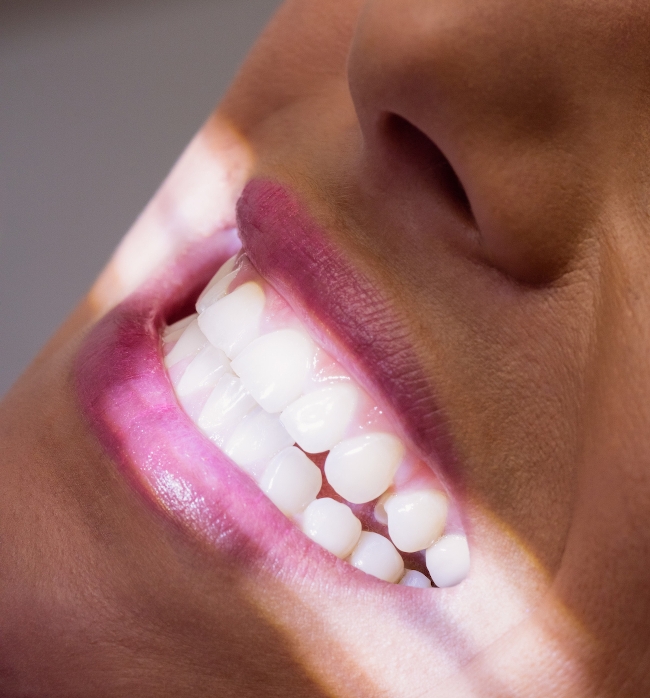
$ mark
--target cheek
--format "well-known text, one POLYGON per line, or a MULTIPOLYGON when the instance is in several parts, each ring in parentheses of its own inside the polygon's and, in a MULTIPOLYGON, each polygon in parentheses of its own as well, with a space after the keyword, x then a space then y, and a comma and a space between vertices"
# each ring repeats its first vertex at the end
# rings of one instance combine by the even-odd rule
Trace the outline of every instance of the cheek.
POLYGON ((345 233, 345 244, 366 260, 390 294, 415 339, 419 355, 440 398, 462 468, 463 485, 471 497, 509 528, 517 532, 548 570, 558 567, 571 520, 580 443, 581 417, 584 406, 583 383, 588 364, 590 332, 595 303, 587 272, 577 273, 560 285, 543 288, 519 287, 492 269, 473 263, 442 244, 423 250, 390 233, 396 229, 373 218, 345 233))

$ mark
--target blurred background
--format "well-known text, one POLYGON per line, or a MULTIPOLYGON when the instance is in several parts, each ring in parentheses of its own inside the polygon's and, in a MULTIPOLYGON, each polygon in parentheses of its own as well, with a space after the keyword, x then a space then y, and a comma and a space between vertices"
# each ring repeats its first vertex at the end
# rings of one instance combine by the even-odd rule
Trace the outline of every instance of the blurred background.
POLYGON ((12 383, 85 292, 121 238, 225 90, 248 50, 281 0, 0 0, 0 328, 0 397, 12 383))

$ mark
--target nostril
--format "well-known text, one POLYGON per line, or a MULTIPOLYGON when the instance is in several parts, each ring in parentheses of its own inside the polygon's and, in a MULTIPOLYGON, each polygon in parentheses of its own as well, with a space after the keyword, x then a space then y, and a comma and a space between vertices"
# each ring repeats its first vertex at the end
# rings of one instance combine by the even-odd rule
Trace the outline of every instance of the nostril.
POLYGON ((431 183, 432 190, 456 208, 458 213, 473 223, 474 218, 468 196, 459 178, 446 157, 434 142, 423 132, 407 120, 395 113, 386 113, 380 126, 384 142, 389 146, 390 151, 408 166, 417 170, 420 176, 431 183))

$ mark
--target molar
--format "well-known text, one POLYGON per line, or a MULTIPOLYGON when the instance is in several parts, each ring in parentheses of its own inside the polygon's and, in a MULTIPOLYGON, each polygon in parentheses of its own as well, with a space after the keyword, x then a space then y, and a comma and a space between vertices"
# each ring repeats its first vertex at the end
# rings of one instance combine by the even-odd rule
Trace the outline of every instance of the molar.
POLYGON ((281 421, 300 447, 308 453, 318 453, 329 451, 341 440, 348 429, 355 413, 359 397, 359 390, 351 384, 339 384, 325 387, 304 395, 288 406, 280 416, 281 421))
POLYGON ((305 333, 294 329, 281 329, 261 336, 246 346, 232 362, 232 369, 240 377, 245 388, 249 391, 264 410, 271 413, 280 412, 300 395, 310 370, 315 350, 314 344, 305 333))
POLYGON ((404 562, 393 544, 386 538, 378 533, 363 531, 358 542, 348 560, 351 565, 369 574, 385 581, 394 583, 400 580, 404 571, 404 562))
POLYGON ((428 548, 441 536, 445 528, 448 510, 447 498, 442 492, 432 489, 392 494, 384 503, 390 538, 398 549, 404 552, 414 552, 428 548))
POLYGON ((292 446, 282 451, 273 458, 265 470, 259 482, 260 488, 285 515, 290 517, 300 514, 311 502, 315 500, 322 486, 322 477, 320 469, 298 448, 292 446))
POLYGON ((313 501, 305 510, 302 523, 302 530, 310 538, 319 545, 340 558, 345 558, 351 553, 358 541, 361 534, 361 523, 348 506, 329 498, 321 498, 313 501))
POLYGON ((243 284, 205 309, 198 317, 198 325, 212 345, 224 351, 228 358, 232 359, 258 336, 260 322, 265 303, 265 294, 259 284, 251 281, 243 284))
POLYGON ((400 439, 390 433, 371 433, 343 440, 332 449, 326 458, 325 471, 328 482, 340 496, 355 504, 366 503, 378 497, 388 489, 404 455, 404 447, 400 439))

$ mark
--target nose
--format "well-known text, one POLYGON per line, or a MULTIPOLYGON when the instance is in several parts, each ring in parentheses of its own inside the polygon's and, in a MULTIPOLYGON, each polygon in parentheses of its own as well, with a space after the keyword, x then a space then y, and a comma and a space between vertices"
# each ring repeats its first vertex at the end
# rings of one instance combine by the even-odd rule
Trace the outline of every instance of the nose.
MULTIPOLYGON (((646 2, 548 0, 368 0, 361 15, 348 62, 348 81, 363 134, 364 160, 373 180, 383 187, 409 186, 413 196, 420 197, 421 233, 426 236, 431 201, 443 199, 474 233, 459 241, 463 249, 521 281, 534 282, 554 278, 569 266, 577 250, 600 220, 613 191, 630 178, 630 163, 635 159, 628 135, 648 132, 648 61, 644 56, 650 33, 650 13, 646 2)), ((637 145, 646 152, 645 138, 637 145)))

